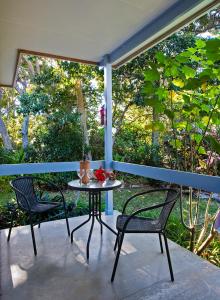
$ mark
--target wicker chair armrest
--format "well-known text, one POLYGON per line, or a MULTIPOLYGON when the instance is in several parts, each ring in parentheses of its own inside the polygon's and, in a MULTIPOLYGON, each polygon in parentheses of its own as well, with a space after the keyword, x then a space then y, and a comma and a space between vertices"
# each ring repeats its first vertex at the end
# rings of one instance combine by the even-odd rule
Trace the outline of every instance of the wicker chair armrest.
POLYGON ((131 200, 135 199, 136 197, 141 196, 147 194, 153 193, 156 192, 164 191, 168 191, 171 190, 167 188, 164 188, 160 189, 153 189, 139 193, 135 194, 129 198, 128 199, 125 203, 122 211, 122 214, 124 214, 126 210, 127 205, 129 204, 131 200))
POLYGON ((162 208, 167 205, 171 203, 176 201, 176 196, 175 198, 169 201, 159 204, 154 205, 152 206, 146 207, 139 209, 130 215, 127 220, 126 220, 124 224, 122 232, 123 231, 125 231, 128 225, 128 224, 133 217, 143 212, 148 211, 154 210, 160 208, 162 208))
MULTIPOLYGON (((57 190, 57 192, 61 193, 60 194, 60 197, 64 205, 66 205, 64 196, 62 191, 57 185, 50 181, 42 178, 34 177, 33 177, 35 180, 44 182, 48 184, 57 190)), ((42 192, 41 196, 41 198, 43 194, 42 192)))

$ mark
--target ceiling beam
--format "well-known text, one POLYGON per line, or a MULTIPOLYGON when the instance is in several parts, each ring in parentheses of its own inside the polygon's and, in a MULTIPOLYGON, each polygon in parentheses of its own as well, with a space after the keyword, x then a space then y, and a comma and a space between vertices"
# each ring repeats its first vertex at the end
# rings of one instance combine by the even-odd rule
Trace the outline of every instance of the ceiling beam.
POLYGON ((42 57, 51 58, 53 59, 64 60, 79 63, 91 65, 98 65, 98 63, 94 61, 83 60, 81 59, 76 58, 57 55, 50 53, 40 52, 24 49, 18 49, 17 52, 16 62, 15 67, 12 84, 10 85, 5 85, 0 83, 0 87, 15 87, 17 79, 18 72, 21 61, 22 55, 30 55, 42 57))
MULTIPOLYGON (((144 27, 130 38, 109 54, 108 55, 109 61, 111 64, 115 64, 114 67, 117 67, 121 65, 148 48, 150 48, 143 45, 143 43, 152 37, 157 34, 179 17, 183 16, 185 14, 187 15, 188 12, 200 4, 207 3, 207 5, 202 9, 200 14, 197 13, 191 21, 201 14, 206 12, 213 7, 219 4, 219 0, 208 1, 204 0, 179 0, 155 19, 144 27), (137 48, 141 45, 140 49, 137 48), (134 51, 132 55, 132 50, 134 51)), ((157 40, 151 47, 179 29, 189 22, 191 20, 187 20, 187 22, 181 22, 181 27, 175 26, 175 30, 169 29, 167 35, 165 32, 162 36, 161 39, 157 38, 157 40)), ((103 65, 104 61, 100 61, 100 65, 103 65)))

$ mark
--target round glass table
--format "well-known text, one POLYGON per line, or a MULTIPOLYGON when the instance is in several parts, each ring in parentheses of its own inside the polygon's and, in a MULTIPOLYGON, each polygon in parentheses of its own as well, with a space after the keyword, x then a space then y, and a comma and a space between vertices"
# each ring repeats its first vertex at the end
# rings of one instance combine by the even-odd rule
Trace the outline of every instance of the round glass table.
POLYGON ((101 192, 104 191, 108 191, 113 190, 118 188, 123 184, 118 180, 108 180, 104 182, 92 181, 91 180, 89 184, 81 184, 79 180, 75 180, 68 182, 68 187, 73 190, 79 191, 83 191, 88 192, 89 196, 89 214, 88 219, 79 225, 71 231, 71 243, 73 243, 73 233, 91 220, 91 225, 88 239, 87 244, 87 260, 89 260, 89 246, 91 238, 94 225, 95 219, 99 222, 100 226, 101 234, 103 233, 103 225, 107 228, 112 232, 117 235, 116 231, 113 229, 107 224, 102 220, 101 203, 101 192))

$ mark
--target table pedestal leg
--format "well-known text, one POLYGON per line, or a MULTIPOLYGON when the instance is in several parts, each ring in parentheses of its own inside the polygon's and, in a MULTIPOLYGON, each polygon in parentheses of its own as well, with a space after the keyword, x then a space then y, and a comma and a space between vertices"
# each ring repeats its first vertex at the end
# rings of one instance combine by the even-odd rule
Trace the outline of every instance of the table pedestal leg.
POLYGON ((101 192, 98 192, 98 196, 99 208, 99 214, 98 219, 99 217, 99 222, 105 226, 106 227, 112 232, 116 235, 117 235, 117 232, 111 228, 111 227, 102 220, 101 213, 102 213, 101 210, 101 192))
POLYGON ((91 200, 91 196, 89 192, 89 218, 85 221, 79 225, 71 231, 71 243, 73 243, 73 233, 84 225, 88 222, 90 221, 92 215, 91 200))
POLYGON ((95 218, 96 214, 94 213, 96 213, 95 208, 97 204, 96 204, 97 202, 93 200, 97 200, 94 198, 96 198, 96 194, 92 193, 89 193, 90 200, 92 197, 91 203, 92 201, 92 208, 91 213, 92 221, 90 230, 88 239, 87 244, 87 260, 89 260, 89 247, 91 238, 94 225, 95 218))
POLYGON ((101 220, 101 198, 100 194, 102 193, 96 193, 96 218, 100 225, 101 236, 103 232, 103 226, 101 220))
POLYGON ((101 201, 101 192, 93 191, 95 192, 91 191, 89 193, 89 216, 87 220, 82 223, 72 230, 71 235, 71 243, 73 243, 73 233, 91 220, 91 225, 88 238, 87 245, 87 260, 89 260, 89 247, 93 230, 94 226, 95 219, 99 222, 100 226, 101 236, 103 232, 103 225, 116 235, 117 235, 117 232, 114 230, 107 224, 102 220, 101 201))

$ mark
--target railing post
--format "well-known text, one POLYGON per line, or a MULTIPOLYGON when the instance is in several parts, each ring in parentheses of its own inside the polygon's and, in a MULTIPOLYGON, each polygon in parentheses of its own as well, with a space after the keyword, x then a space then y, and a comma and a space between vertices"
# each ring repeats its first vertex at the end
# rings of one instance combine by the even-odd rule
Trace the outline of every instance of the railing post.
MULTIPOLYGON (((106 116, 105 121, 106 119, 105 126, 105 168, 112 168, 112 65, 107 62, 106 61, 104 68, 104 87, 105 109, 106 116)), ((106 192, 106 206, 105 211, 106 215, 112 215, 113 213, 113 193, 113 191, 106 192)))

